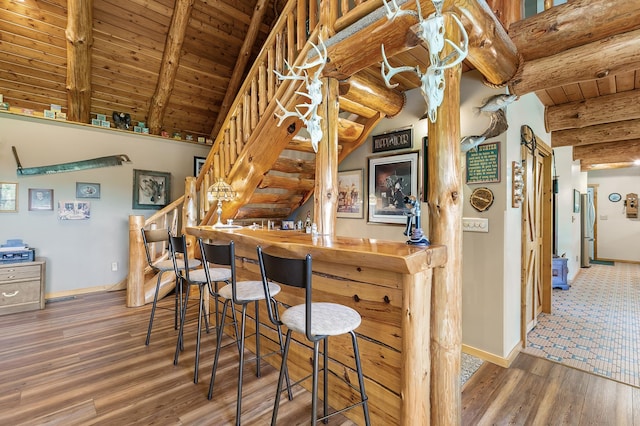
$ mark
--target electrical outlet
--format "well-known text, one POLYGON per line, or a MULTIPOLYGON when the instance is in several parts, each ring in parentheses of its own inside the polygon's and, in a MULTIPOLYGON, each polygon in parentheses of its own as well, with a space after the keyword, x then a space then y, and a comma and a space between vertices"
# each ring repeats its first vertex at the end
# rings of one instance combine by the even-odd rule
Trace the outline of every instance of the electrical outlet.
POLYGON ((116 262, 112 262, 111 266, 111 270, 114 272, 118 271, 118 263, 116 262))

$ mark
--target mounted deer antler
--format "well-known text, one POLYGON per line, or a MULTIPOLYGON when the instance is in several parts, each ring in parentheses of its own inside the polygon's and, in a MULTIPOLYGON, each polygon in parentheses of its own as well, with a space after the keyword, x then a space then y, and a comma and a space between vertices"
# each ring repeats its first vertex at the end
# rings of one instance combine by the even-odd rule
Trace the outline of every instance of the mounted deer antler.
POLYGON ((303 121, 310 135, 312 146, 315 152, 317 152, 319 142, 322 138, 323 133, 320 125, 321 117, 317 115, 317 109, 323 99, 322 90, 322 82, 320 78, 323 69, 327 61, 327 50, 321 38, 318 43, 323 47, 324 54, 315 44, 311 43, 318 54, 318 58, 310 62, 305 62, 302 66, 292 67, 285 61, 290 73, 287 76, 273 70, 280 80, 298 80, 305 81, 307 92, 296 91, 295 93, 309 99, 309 102, 296 105, 293 112, 289 111, 277 100, 276 101, 283 113, 279 115, 275 114, 279 121, 277 125, 280 126, 286 117, 296 117, 303 121), (316 67, 312 77, 309 76, 308 71, 316 67), (307 108, 304 114, 300 112, 300 108, 307 108))
POLYGON ((416 0, 417 12, 400 10, 395 0, 392 0, 392 7, 384 0, 383 1, 387 10, 387 18, 391 20, 398 16, 409 14, 413 16, 417 16, 420 21, 421 31, 419 35, 422 40, 427 43, 430 57, 430 65, 423 74, 418 67, 403 66, 395 68, 390 66, 384 50, 384 45, 381 45, 383 61, 381 65, 381 73, 388 88, 396 88, 397 84, 391 86, 390 79, 397 73, 407 71, 414 72, 421 79, 421 90, 426 101, 429 119, 434 123, 437 117, 437 108, 442 104, 445 85, 443 70, 454 67, 463 61, 468 53, 468 36, 459 18, 455 14, 449 13, 460 29, 463 39, 459 46, 448 39, 444 39, 444 17, 442 11, 443 0, 432 0, 436 11, 426 19, 422 18, 419 0, 416 0), (440 54, 446 42, 455 50, 441 60, 440 54), (385 73, 385 66, 389 70, 385 73))

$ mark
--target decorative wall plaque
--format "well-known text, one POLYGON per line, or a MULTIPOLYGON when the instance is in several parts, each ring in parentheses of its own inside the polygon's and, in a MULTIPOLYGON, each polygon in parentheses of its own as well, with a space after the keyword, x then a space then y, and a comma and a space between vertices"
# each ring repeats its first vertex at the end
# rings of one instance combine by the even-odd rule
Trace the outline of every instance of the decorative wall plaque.
POLYGON ((470 197, 470 203, 474 208, 480 212, 487 210, 492 204, 494 200, 494 195, 492 191, 488 188, 484 187, 480 187, 473 190, 473 191, 470 197))

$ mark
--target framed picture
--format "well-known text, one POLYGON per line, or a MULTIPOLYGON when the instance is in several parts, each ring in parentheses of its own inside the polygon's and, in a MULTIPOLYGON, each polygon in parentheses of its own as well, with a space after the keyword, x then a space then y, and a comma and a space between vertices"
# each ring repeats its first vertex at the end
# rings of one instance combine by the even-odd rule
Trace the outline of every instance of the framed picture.
POLYGON ((53 189, 40 189, 28 188, 28 210, 53 210, 53 189))
POLYGON ((170 173, 153 171, 141 170, 134 169, 133 184, 133 209, 160 209, 169 203, 171 178, 170 173))
POLYGON ((18 191, 18 184, 10 182, 0 182, 0 212, 17 212, 18 208, 18 201, 17 197, 18 191))
POLYGON ((76 182, 76 198, 100 198, 101 195, 100 190, 100 183, 94 183, 76 182))
POLYGON ((580 211, 580 193, 578 190, 574 189, 573 202, 573 212, 575 213, 579 213, 580 211))
POLYGON ((386 157, 369 158, 369 209, 368 222, 393 223, 406 224, 406 219, 405 213, 409 210, 405 207, 404 198, 410 195, 417 196, 418 164, 418 152, 404 154, 386 157))
POLYGON ((201 170, 205 163, 206 159, 206 157, 202 157, 194 156, 194 176, 197 177, 200 173, 201 170))
POLYGON ((338 171, 338 191, 337 214, 338 218, 364 218, 363 193, 363 169, 356 169, 358 170, 338 171))
POLYGON ((91 210, 89 201, 80 201, 75 200, 71 201, 63 201, 58 203, 58 220, 88 220, 90 217, 91 210))

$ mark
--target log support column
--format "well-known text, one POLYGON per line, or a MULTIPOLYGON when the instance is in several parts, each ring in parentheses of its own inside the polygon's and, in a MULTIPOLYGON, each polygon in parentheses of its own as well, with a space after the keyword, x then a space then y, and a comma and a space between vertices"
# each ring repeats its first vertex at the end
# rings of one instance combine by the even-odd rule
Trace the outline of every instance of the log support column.
POLYGON ((316 154, 316 174, 314 196, 314 221, 318 227, 318 233, 322 235, 335 235, 337 196, 338 138, 338 119, 339 105, 338 100, 339 92, 338 81, 333 78, 324 78, 322 87, 324 100, 318 109, 318 114, 321 118, 322 138, 318 145, 318 150, 316 154))
MULTIPOLYGON (((428 155, 429 185, 429 234, 432 244, 447 245, 447 263, 442 267, 434 269, 432 286, 431 337, 431 425, 436 426, 442 425, 453 426, 461 424, 461 393, 460 386, 461 344, 461 304, 462 230, 461 226, 462 196, 460 161, 460 91, 461 65, 444 71, 446 84, 443 102, 438 110, 436 123, 429 123, 428 129, 429 143, 428 155)), ((445 31, 448 39, 459 39, 459 29, 452 20, 446 20, 445 31)), ((447 55, 451 49, 447 45, 442 55, 447 55)))

